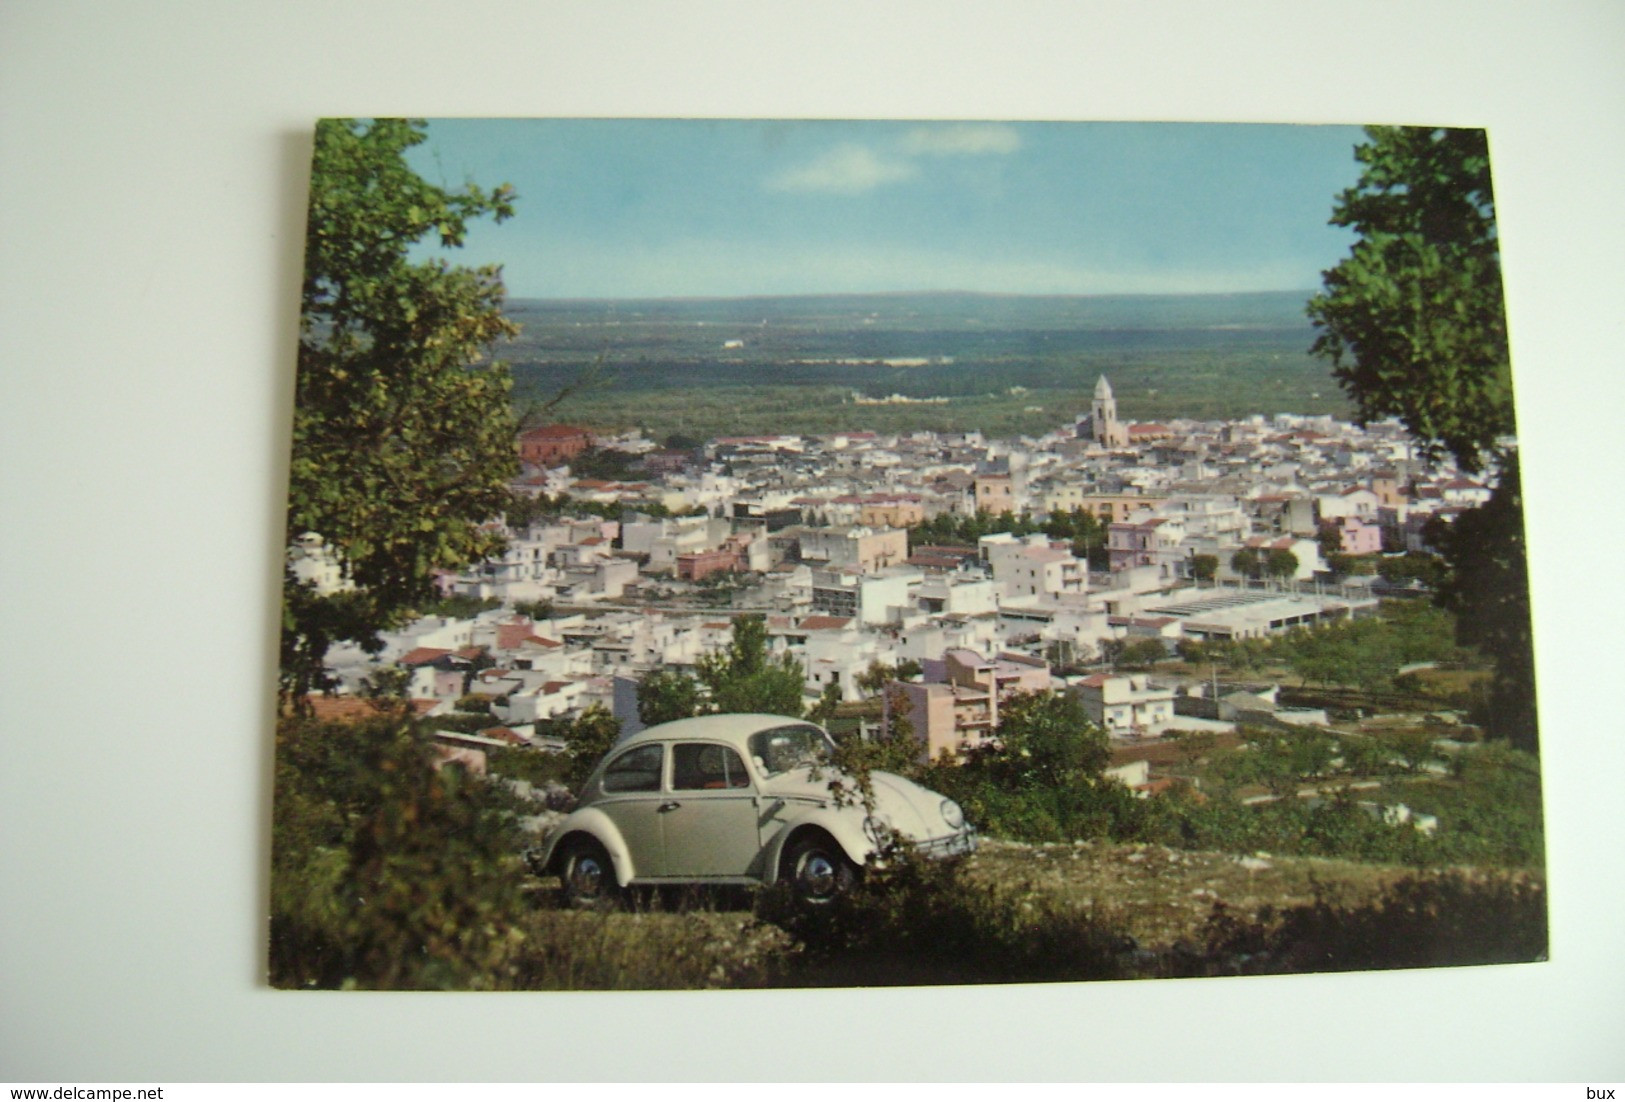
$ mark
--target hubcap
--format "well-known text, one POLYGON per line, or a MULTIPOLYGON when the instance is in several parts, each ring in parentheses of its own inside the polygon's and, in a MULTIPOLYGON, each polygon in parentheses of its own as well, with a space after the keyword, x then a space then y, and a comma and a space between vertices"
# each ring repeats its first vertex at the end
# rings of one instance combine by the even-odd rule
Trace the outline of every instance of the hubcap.
POLYGON ((815 851, 803 856, 798 873, 798 882, 805 893, 817 897, 828 896, 834 892, 837 880, 837 871, 833 862, 823 853, 815 851))
POLYGON ((578 896, 589 898, 596 897, 601 891, 604 874, 604 870, 596 859, 590 856, 584 856, 577 859, 573 868, 571 878, 572 887, 578 896))

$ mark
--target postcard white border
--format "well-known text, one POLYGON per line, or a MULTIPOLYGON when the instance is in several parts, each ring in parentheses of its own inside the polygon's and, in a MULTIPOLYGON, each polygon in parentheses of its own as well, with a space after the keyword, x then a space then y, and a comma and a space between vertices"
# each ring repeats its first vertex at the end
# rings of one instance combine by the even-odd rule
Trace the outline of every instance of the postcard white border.
POLYGON ((1625 13, 1613 2, 1303 3, 828 2, 816 5, 558 0, 552 3, 164 2, 137 6, 20 2, 0 16, 0 164, 3 540, 5 760, 1 775, 0 1075, 22 1081, 695 1079, 1618 1080, 1625 1077, 1618 789, 1625 767, 1617 719, 1620 497, 1621 332, 1625 13), (1491 128, 1525 458, 1552 859, 1552 960, 1545 964, 1399 974, 919 991, 468 996, 277 993, 261 985, 277 536, 284 482, 308 130, 317 115, 360 114, 867 117, 1450 123, 1491 128))

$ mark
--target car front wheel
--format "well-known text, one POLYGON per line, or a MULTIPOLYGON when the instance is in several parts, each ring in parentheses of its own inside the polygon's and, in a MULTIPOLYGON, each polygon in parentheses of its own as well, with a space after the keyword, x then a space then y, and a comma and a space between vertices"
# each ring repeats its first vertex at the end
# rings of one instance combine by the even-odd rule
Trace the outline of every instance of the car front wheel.
POLYGON ((600 844, 589 838, 578 838, 566 843, 566 848, 559 865, 563 899, 567 906, 580 909, 604 909, 614 906, 619 900, 620 890, 615 877, 614 867, 607 853, 600 844))
POLYGON ((782 878, 801 902, 813 905, 826 904, 851 890, 857 883, 858 871, 838 846, 824 837, 806 836, 797 839, 788 847, 781 862, 782 878))

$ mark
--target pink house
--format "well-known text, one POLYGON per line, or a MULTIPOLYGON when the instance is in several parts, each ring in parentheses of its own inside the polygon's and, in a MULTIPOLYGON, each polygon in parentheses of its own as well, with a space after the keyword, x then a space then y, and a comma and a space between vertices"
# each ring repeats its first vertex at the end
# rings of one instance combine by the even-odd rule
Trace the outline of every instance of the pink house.
POLYGON ((1339 527, 1340 549, 1344 554, 1353 555, 1375 554, 1380 552, 1382 548, 1381 526, 1355 517, 1344 517, 1339 527))
POLYGON ((939 660, 926 660, 922 682, 892 682, 885 697, 888 718, 894 706, 901 706, 906 712, 914 738, 921 743, 922 756, 927 760, 958 757, 966 751, 989 741, 995 736, 1004 703, 1017 692, 1043 692, 1052 686, 1048 665, 1041 660, 1013 654, 1002 654, 990 660, 967 648, 952 648, 939 660))

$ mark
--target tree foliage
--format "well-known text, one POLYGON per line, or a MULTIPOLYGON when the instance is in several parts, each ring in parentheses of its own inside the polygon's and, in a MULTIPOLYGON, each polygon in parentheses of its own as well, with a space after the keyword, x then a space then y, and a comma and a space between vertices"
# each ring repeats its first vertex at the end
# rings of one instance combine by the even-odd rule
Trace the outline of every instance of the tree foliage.
POLYGON ((708 689, 713 710, 724 713, 764 713, 797 717, 801 716, 804 675, 801 665, 792 655, 786 654, 774 659, 768 653, 765 617, 753 614, 734 619, 732 638, 724 650, 703 656, 697 663, 698 676, 708 689))
POLYGON ((664 667, 644 677, 639 684, 637 692, 637 704, 640 721, 647 727, 700 714, 704 702, 700 685, 694 678, 679 670, 664 667))
POLYGON ((1424 603, 1393 600, 1382 606, 1380 616, 1356 619, 1345 619, 1290 631, 1267 642, 1268 654, 1294 672, 1304 684, 1343 685, 1370 692, 1391 690, 1397 669, 1410 663, 1455 661, 1461 656, 1454 642, 1454 620, 1449 613, 1424 603))
POLYGON ((1484 723, 1492 735, 1509 739, 1516 747, 1534 753, 1538 748, 1533 647, 1519 466, 1515 452, 1503 458, 1500 479, 1487 504, 1461 514, 1438 535, 1450 569, 1437 584, 1437 601, 1456 616, 1457 639, 1462 645, 1476 646, 1494 658, 1496 673, 1484 723))
POLYGON ((1017 787, 1065 786, 1093 779, 1109 764, 1110 756, 1106 734, 1089 719, 1079 699, 1069 694, 1045 693, 1017 693, 1004 704, 997 732, 997 750, 988 755, 1001 779, 1017 787))
POLYGON ((610 712, 597 703, 589 706, 578 716, 571 720, 561 733, 566 742, 571 766, 563 782, 573 791, 578 791, 604 756, 608 753, 620 736, 620 724, 610 712))
POLYGON ((1040 525, 1026 511, 1018 515, 1008 511, 996 514, 980 509, 970 515, 946 512, 925 520, 909 529, 909 542, 911 547, 927 545, 974 546, 983 536, 1004 533, 1021 536, 1037 533, 1041 530, 1040 525))
POLYGON ((1289 549, 1283 548, 1271 549, 1263 562, 1263 568, 1269 576, 1279 579, 1289 579, 1297 573, 1300 565, 1296 554, 1289 549))
POLYGON ((1076 697, 1053 693, 1019 693, 1005 703, 994 741, 970 752, 960 764, 935 762, 924 772, 924 783, 961 803, 969 819, 990 834, 1026 841, 1059 841, 1093 837, 1140 838, 1146 834, 1155 811, 1118 782, 1102 775, 1110 760, 1108 737, 1087 716, 1076 697))
POLYGON ((513 809, 500 790, 454 768, 432 769, 428 747, 409 719, 384 715, 360 724, 336 725, 284 717, 278 729, 272 848, 270 979, 275 986, 464 989, 509 986, 523 941, 511 920, 524 909, 513 809))
POLYGON ((1354 154, 1363 167, 1358 183, 1338 197, 1330 223, 1353 229, 1358 236, 1348 258, 1324 274, 1324 291, 1310 300, 1307 311, 1320 332, 1311 350, 1331 361, 1334 374, 1354 401, 1362 421, 1396 416, 1422 441, 1448 449, 1467 470, 1478 470, 1500 437, 1514 431, 1509 361, 1494 203, 1486 134, 1481 130, 1373 126, 1354 154))
POLYGON ((647 724, 711 713, 760 713, 799 717, 803 715, 804 668, 791 654, 773 658, 768 653, 765 617, 757 614, 736 617, 729 646, 701 657, 697 663, 697 679, 679 670, 660 670, 641 681, 637 694, 640 719, 647 724))
POLYGON ((1112 661, 1115 666, 1135 668, 1149 668, 1168 657, 1169 653, 1166 644, 1159 638, 1143 638, 1124 643, 1116 652, 1112 661))
POLYGON ((1104 554, 1107 528, 1094 514, 1079 506, 1069 510, 1057 510, 1041 522, 1025 511, 1019 514, 1008 511, 995 514, 986 510, 977 510, 974 514, 944 513, 923 521, 909 529, 910 547, 929 545, 972 546, 985 536, 1006 533, 1018 537, 1041 533, 1054 540, 1071 542, 1075 555, 1104 554))
POLYGON ((1371 128, 1355 155, 1364 166, 1358 185, 1341 194, 1331 222, 1354 229, 1359 236, 1350 257, 1324 275, 1325 291, 1311 300, 1307 311, 1321 331, 1312 349, 1333 361, 1334 373, 1357 404, 1363 419, 1395 415, 1428 447, 1448 450, 1469 472, 1498 464, 1501 476, 1491 503, 1462 515, 1440 549, 1452 575, 1439 583, 1437 600, 1457 613, 1462 641, 1480 645, 1497 661, 1491 727, 1529 750, 1536 746, 1532 643, 1518 468, 1512 452, 1495 452, 1497 441, 1515 430, 1497 231, 1486 136, 1482 130, 1371 128))
POLYGON ((1377 573, 1385 580, 1395 583, 1416 581, 1431 589, 1436 589, 1445 576, 1445 566, 1440 556, 1424 552, 1409 552, 1402 555, 1381 558, 1377 564, 1377 573))
POLYGON ((294 697, 327 685, 322 662, 329 644, 346 639, 375 649, 378 633, 415 604, 429 599, 435 570, 460 568, 497 550, 501 538, 481 526, 509 503, 506 482, 516 469, 508 369, 485 359, 490 345, 517 332, 502 313, 503 287, 498 268, 460 269, 438 259, 414 261, 409 250, 422 240, 457 247, 470 220, 488 215, 500 221, 512 214, 513 191, 505 186, 488 191, 472 184, 453 192, 424 181, 406 164, 405 153, 427 136, 423 122, 397 119, 331 120, 317 125, 312 167, 286 532, 289 545, 307 532, 320 534, 356 588, 326 596, 286 575, 281 688, 294 697))

